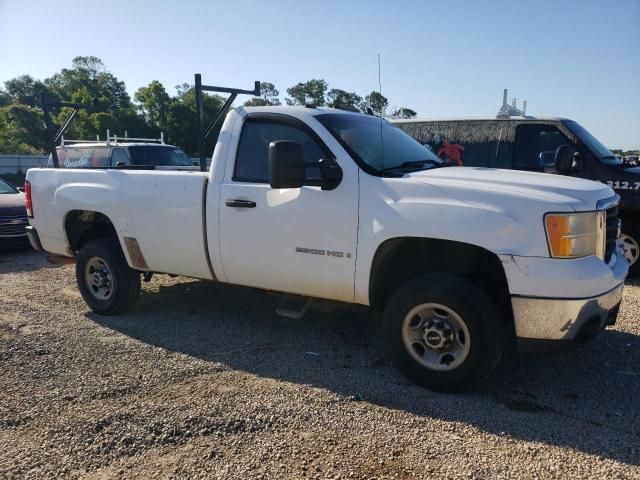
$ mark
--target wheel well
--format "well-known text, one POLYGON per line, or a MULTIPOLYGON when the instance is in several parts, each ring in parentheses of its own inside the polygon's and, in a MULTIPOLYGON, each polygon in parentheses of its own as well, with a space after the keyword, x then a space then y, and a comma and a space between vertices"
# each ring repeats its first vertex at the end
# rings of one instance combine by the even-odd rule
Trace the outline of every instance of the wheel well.
POLYGON ((501 311, 503 319, 512 319, 510 296, 506 276, 501 262, 497 255, 483 248, 466 243, 446 240, 407 237, 387 240, 377 249, 372 265, 369 289, 370 304, 377 309, 382 309, 389 298, 399 286, 409 280, 426 273, 454 273, 469 280, 481 288, 501 311))
POLYGON ((630 221, 636 224, 640 224, 640 210, 632 209, 621 209, 620 216, 622 219, 623 231, 624 227, 625 221, 630 221))
POLYGON ((107 216, 99 212, 83 210, 73 210, 68 213, 65 220, 65 230, 70 247, 76 255, 82 246, 90 241, 101 238, 112 238, 118 240, 117 234, 114 226, 107 216))

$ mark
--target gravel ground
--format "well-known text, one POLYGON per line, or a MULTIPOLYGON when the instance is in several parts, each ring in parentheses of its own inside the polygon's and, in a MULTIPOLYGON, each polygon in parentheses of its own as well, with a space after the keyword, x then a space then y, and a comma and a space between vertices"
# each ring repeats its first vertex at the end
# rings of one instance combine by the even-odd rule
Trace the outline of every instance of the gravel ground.
POLYGON ((618 324, 587 345, 565 354, 510 359, 487 388, 463 395, 437 394, 409 384, 393 367, 379 345, 373 320, 361 311, 313 312, 297 322, 273 314, 278 299, 254 290, 159 275, 146 285, 135 311, 116 317, 100 317, 88 311, 75 286, 73 266, 49 264, 43 254, 24 252, 0 257, 0 478, 381 478, 640 478, 640 284, 628 284, 618 324))

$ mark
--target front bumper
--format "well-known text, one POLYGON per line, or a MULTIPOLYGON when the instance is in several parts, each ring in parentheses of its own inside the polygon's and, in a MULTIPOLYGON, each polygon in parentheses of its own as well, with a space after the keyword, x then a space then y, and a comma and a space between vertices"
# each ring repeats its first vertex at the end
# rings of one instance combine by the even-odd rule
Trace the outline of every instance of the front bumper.
POLYGON ((508 276, 516 337, 520 352, 560 350, 595 336, 607 326, 615 323, 623 293, 624 281, 628 272, 628 264, 620 252, 616 252, 608 266, 595 257, 567 261, 556 259, 540 259, 521 257, 513 257, 508 261, 514 268, 504 268, 508 276))
POLYGON ((585 299, 560 299, 515 297, 511 298, 519 350, 524 352, 562 349, 576 343, 585 341, 595 336, 607 326, 615 324, 623 294, 624 285, 620 284, 614 289, 599 296, 585 299))

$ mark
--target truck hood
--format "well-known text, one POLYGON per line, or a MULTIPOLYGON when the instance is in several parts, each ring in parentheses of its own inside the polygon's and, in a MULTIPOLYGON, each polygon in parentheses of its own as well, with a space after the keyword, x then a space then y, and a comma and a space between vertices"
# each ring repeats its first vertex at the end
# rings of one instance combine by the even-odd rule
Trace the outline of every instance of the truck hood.
POLYGON ((410 173, 408 176, 410 180, 425 183, 437 188, 449 190, 456 197, 466 197, 465 192, 469 194, 473 192, 492 192, 501 196, 512 196, 524 199, 537 200, 541 203, 550 204, 558 204, 559 209, 566 205, 575 211, 590 210, 596 210, 597 201, 614 196, 613 190, 603 183, 560 175, 476 167, 446 167, 410 173))
POLYGON ((25 194, 21 193, 16 194, 10 193, 6 194, 0 194, 0 216, 15 216, 22 215, 26 216, 25 194))

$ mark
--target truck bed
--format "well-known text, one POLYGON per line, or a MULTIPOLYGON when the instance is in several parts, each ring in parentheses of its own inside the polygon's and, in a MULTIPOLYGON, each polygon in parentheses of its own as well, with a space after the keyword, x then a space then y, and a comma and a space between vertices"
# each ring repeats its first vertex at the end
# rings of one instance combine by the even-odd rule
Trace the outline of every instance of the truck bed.
MULTIPOLYGON (((202 172, 180 171, 162 171, 99 169, 31 169, 29 177, 33 190, 34 214, 38 231, 44 232, 40 239, 45 250, 64 255, 69 255, 65 226, 65 219, 72 210, 84 210, 102 213, 111 220, 121 239, 125 237, 134 238, 139 244, 149 271, 174 273, 204 279, 212 279, 205 251, 203 219, 203 203, 207 174, 202 172)), ((129 253, 123 244, 125 255, 129 258, 129 253)))

